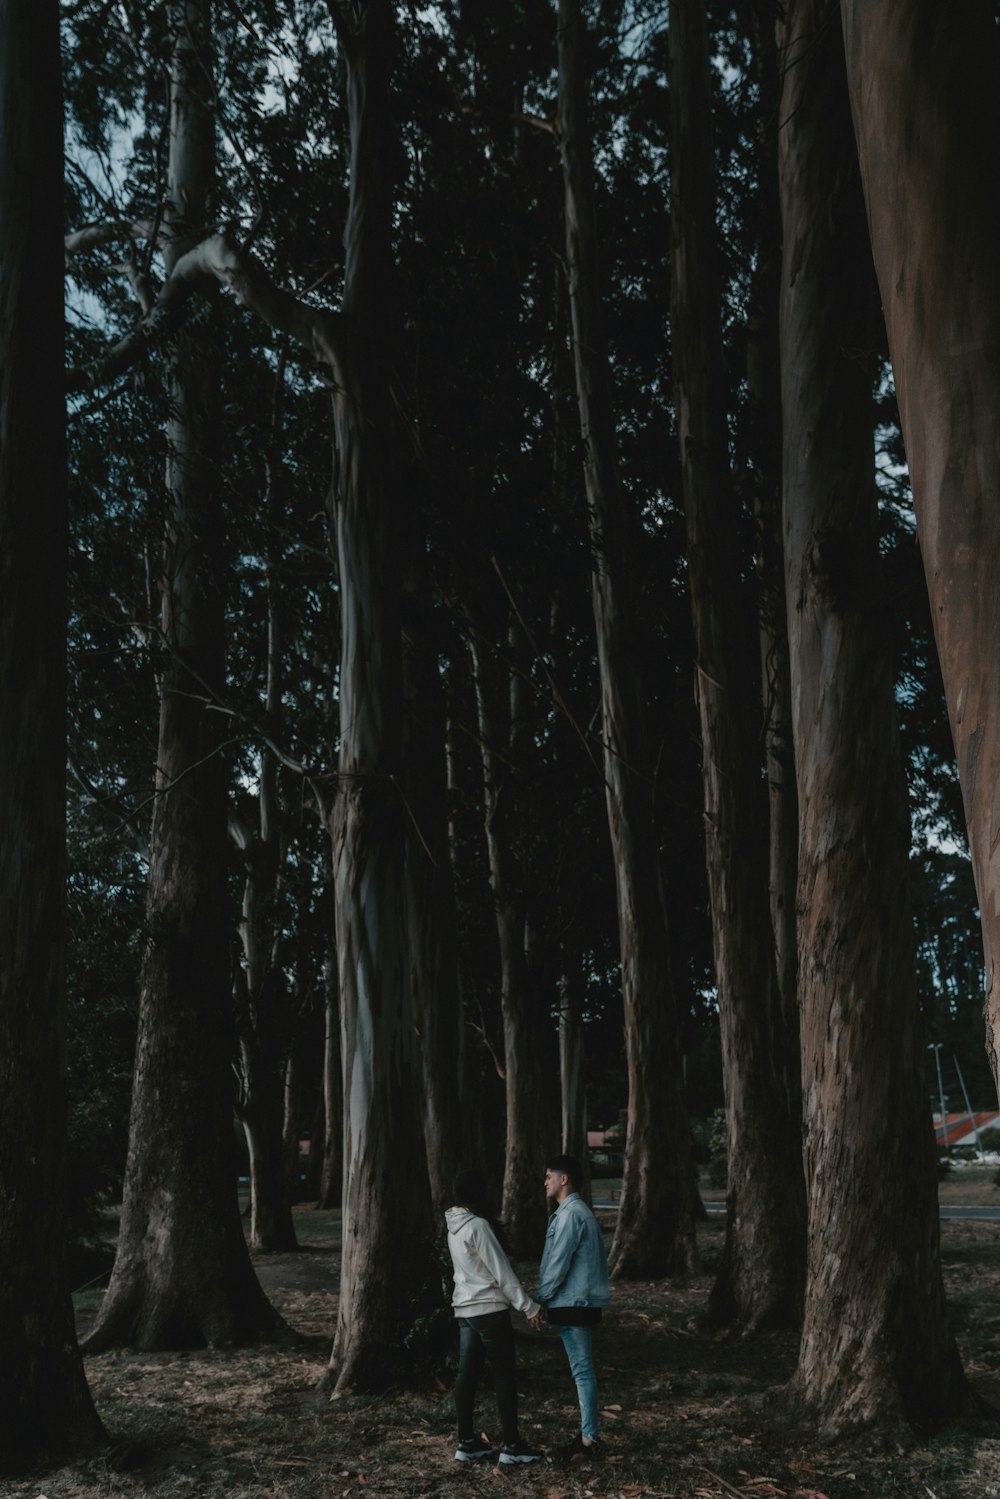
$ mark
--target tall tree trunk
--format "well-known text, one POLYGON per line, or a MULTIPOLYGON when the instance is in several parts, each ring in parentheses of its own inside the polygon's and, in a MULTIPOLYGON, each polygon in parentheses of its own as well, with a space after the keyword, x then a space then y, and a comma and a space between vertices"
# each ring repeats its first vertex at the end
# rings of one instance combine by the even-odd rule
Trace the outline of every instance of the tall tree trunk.
POLYGON ((420 1046, 425 1139, 433 1215, 436 1223, 452 1200, 452 1185, 468 1156, 462 1127, 465 1101, 464 1023, 459 995, 455 902, 448 839, 444 699, 432 608, 417 549, 413 547, 404 598, 403 663, 405 702, 404 742, 405 792, 408 809, 406 833, 406 893, 409 945, 415 1010, 420 1046))
POLYGON ((585 1045, 581 995, 581 976, 578 971, 567 971, 560 982, 559 1027, 559 1049, 561 1096, 561 1147, 563 1152, 578 1157, 584 1169, 584 1179, 581 1185, 582 1195, 590 1201, 590 1177, 587 1135, 587 1115, 585 1077, 585 1045))
POLYGON ((723 1263, 710 1299, 713 1314, 747 1332, 799 1318, 804 1253, 805 1202, 797 1126, 786 1087, 789 1039, 783 1027, 768 896, 768 807, 759 754, 761 719, 753 609, 738 549, 741 518, 728 458, 726 387, 722 359, 720 278, 717 272, 713 131, 710 100, 707 22, 703 5, 682 2, 670 8, 669 43, 671 90, 671 339, 685 506, 689 588, 697 656, 696 691, 701 731, 706 850, 726 1092, 728 1163, 727 1233, 723 1263))
POLYGON ((764 737, 769 807, 769 879, 771 922, 781 1011, 780 1032, 773 1040, 781 1048, 785 1067, 784 1087, 795 1134, 800 1134, 801 1108, 795 899, 797 876, 798 810, 794 763, 781 507, 781 381, 779 331, 781 283, 781 222, 778 177, 778 132, 780 97, 773 0, 757 0, 754 11, 754 40, 760 102, 758 131, 759 225, 747 323, 747 418, 751 501, 757 527, 757 571, 764 737))
POLYGON ((329 1210, 340 1206, 343 1183, 343 1131, 342 1124, 344 1108, 341 1061, 341 1032, 336 953, 332 953, 324 965, 324 1018, 323 1098, 324 1124, 322 1164, 317 1205, 319 1209, 329 1210))
POLYGON ((381 1389, 413 1374, 407 1340, 431 1277, 429 1203, 404 902, 405 816, 402 788, 401 532, 404 526, 399 427, 390 388, 395 310, 391 233, 389 74, 393 45, 393 7, 389 0, 329 0, 346 64, 351 161, 343 314, 347 355, 337 375, 335 410, 336 477, 333 521, 337 542, 341 599, 340 738, 338 789, 331 823, 345 1098, 345 1158, 343 1251, 338 1324, 327 1379, 339 1388, 381 1389))
MULTIPOLYGON (((118 1253, 107 1295, 86 1348, 92 1352, 123 1343, 146 1348, 231 1344, 275 1333, 283 1324, 260 1290, 248 1254, 238 1213, 232 1135, 229 915, 227 893, 226 768, 220 745, 219 715, 206 709, 204 696, 222 691, 224 671, 222 512, 216 444, 219 404, 212 358, 193 333, 178 337, 171 359, 167 481, 169 508, 162 588, 162 628, 169 655, 164 671, 147 907, 148 934, 143 963, 135 1076, 118 1253)), ((171 123, 168 171, 167 272, 204 231, 213 186, 215 122, 206 100, 212 69, 210 0, 180 0, 171 6, 171 123)))
POLYGON ((52 1458, 83 1454, 103 1441, 76 1342, 67 1268, 65 1036, 65 816, 67 555, 66 466, 63 393, 62 118, 58 7, 54 0, 4 0, 0 5, 0 422, 0 741, 0 1413, 0 1472, 52 1458))
POLYGON ((844 0, 842 9, 851 97, 871 232, 934 625, 958 767, 983 930, 988 1051, 1000 1087, 1000 799, 1000 697, 996 669, 1000 646, 997 560, 1000 550, 1000 304, 996 268, 1000 215, 995 183, 1000 154, 1000 131, 995 108, 995 83, 1000 55, 993 7, 984 0, 944 8, 931 0, 885 1, 844 0))
POLYGON ((622 1198, 610 1261, 615 1276, 640 1279, 693 1269, 697 1263, 689 1126, 684 1105, 677 1008, 669 969, 667 932, 653 815, 652 790, 629 613, 628 520, 618 467, 610 369, 601 317, 591 149, 586 120, 586 82, 580 57, 583 31, 578 0, 558 0, 559 94, 557 128, 563 167, 567 254, 575 374, 583 449, 589 528, 594 560, 592 591, 600 675, 604 765, 609 825, 616 876, 629 1089, 628 1123, 622 1198))
MULTIPOLYGON (((238 829, 237 840, 244 854, 246 869, 240 925, 243 969, 236 982, 240 1076, 240 1115, 247 1141, 250 1166, 250 1247, 257 1250, 286 1251, 297 1249, 283 1137, 285 1109, 283 1067, 288 1061, 292 1047, 289 996, 276 962, 280 925, 279 901, 284 858, 277 759, 271 747, 260 748, 256 828, 238 829)), ((284 357, 278 360, 266 452, 267 482, 264 503, 266 531, 266 653, 265 720, 271 735, 279 735, 284 687, 278 558, 280 405, 285 369, 284 357)))
POLYGON ((966 1391, 957 1352, 946 1318, 940 1264, 936 1177, 915 992, 908 868, 910 836, 878 546, 872 430, 874 360, 865 359, 877 313, 847 101, 835 0, 797 0, 786 7, 780 164, 784 243, 782 315, 785 549, 800 825, 798 912, 805 1158, 809 1205, 806 1296, 798 1367, 787 1394, 827 1436, 866 1426, 928 1421, 956 1410, 966 1391))
MULTIPOLYGON (((545 1234, 546 1212, 543 1183, 547 1124, 541 1026, 544 1011, 532 989, 526 944, 527 918, 524 846, 527 809, 516 787, 523 786, 523 758, 527 727, 522 696, 523 677, 516 667, 494 657, 477 632, 472 643, 483 769, 485 826, 499 949, 506 1111, 505 1166, 503 1184, 503 1222, 513 1253, 525 1258, 538 1253, 545 1234)), ((512 624, 508 638, 509 650, 517 655, 519 632, 512 624)))

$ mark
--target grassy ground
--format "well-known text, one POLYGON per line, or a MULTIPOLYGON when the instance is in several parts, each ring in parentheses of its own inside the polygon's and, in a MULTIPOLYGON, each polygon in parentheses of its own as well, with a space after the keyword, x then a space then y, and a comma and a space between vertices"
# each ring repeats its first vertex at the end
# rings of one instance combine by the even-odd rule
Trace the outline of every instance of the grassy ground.
MULTIPOLYGON (((989 1499, 1000 1494, 1000 1427, 984 1423, 945 1429, 926 1441, 875 1453, 803 1443, 767 1419, 775 1393, 795 1365, 796 1339, 785 1334, 738 1344, 700 1331, 697 1319, 720 1254, 724 1222, 712 1218, 700 1230, 705 1272, 686 1287, 667 1282, 615 1288, 614 1305, 598 1335, 598 1368, 608 1454, 602 1465, 579 1462, 564 1470, 547 1464, 507 1474, 487 1465, 467 1469, 454 1464, 453 1406, 447 1388, 318 1401, 314 1390, 325 1365, 336 1311, 338 1215, 297 1209, 302 1254, 258 1257, 258 1271, 275 1303, 303 1338, 299 1347, 159 1354, 111 1353, 88 1361, 88 1374, 103 1421, 120 1446, 104 1459, 0 1485, 4 1499, 189 1499, 320 1499, 432 1495, 444 1499, 484 1499, 516 1491, 536 1499, 653 1496, 663 1499, 859 1499, 989 1499)), ((944 1223, 941 1229, 950 1303, 966 1369, 979 1390, 1000 1404, 1000 1223, 944 1223)), ((574 1428, 573 1396, 561 1346, 554 1332, 533 1333, 522 1325, 518 1342, 523 1434, 542 1447, 563 1441, 574 1428)), ((942 1183, 942 1200, 1000 1204, 991 1170, 972 1170, 942 1183)), ((496 1437, 491 1392, 485 1387, 479 1409, 481 1425, 496 1437)), ((80 1320, 92 1314, 98 1292, 80 1297, 80 1320)), ((536 1267, 520 1266, 529 1285, 536 1267)))

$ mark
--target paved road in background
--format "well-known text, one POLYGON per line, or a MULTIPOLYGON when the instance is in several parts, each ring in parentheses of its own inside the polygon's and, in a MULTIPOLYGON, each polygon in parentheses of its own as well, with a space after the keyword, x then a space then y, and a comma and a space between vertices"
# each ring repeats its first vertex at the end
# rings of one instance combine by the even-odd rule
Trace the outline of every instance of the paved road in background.
MULTIPOLYGON (((1000 1221, 1000 1203, 996 1207, 988 1206, 941 1206, 940 1217, 946 1219, 985 1221, 1000 1221)), ((613 1197, 599 1191, 593 1200, 593 1207, 616 1211, 619 1205, 618 1194, 613 1197)), ((704 1204, 709 1215, 725 1214, 726 1209, 725 1203, 720 1201, 709 1201, 704 1204)))

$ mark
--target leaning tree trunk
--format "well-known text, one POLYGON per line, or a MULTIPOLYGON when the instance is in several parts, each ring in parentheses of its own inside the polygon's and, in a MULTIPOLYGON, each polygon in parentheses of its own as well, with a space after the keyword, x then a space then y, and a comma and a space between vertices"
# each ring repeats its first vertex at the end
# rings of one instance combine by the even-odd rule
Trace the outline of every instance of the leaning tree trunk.
MULTIPOLYGON (((546 1210, 543 1182, 548 1117, 545 1105, 544 1040, 541 1028, 545 1011, 532 989, 526 942, 527 929, 525 844, 528 810, 517 788, 524 778, 523 758, 528 741, 523 674, 487 648, 477 632, 472 642, 483 772, 483 806, 499 951, 506 1113, 505 1161, 502 1217, 513 1254, 525 1258, 536 1255, 545 1236, 546 1210)), ((517 653, 519 632, 515 624, 508 633, 509 650, 517 653)))
POLYGON ((592 591, 599 664, 606 792, 617 892, 629 1091, 627 1139, 622 1199, 610 1258, 613 1273, 620 1278, 646 1278, 694 1269, 697 1260, 689 1126, 683 1098, 678 1017, 669 968, 666 918, 662 894, 649 769, 629 608, 628 521, 618 467, 610 370, 600 308, 591 149, 586 121, 586 85, 580 57, 583 31, 578 0, 559 0, 559 98, 557 127, 563 167, 567 253, 574 360, 593 562, 592 591))
POLYGON ((865 358, 877 316, 834 0, 798 0, 786 8, 780 161, 784 243, 782 315, 785 552, 800 828, 798 911, 805 1162, 809 1197, 807 1280, 799 1365, 788 1390, 790 1403, 829 1436, 864 1427, 928 1421, 955 1411, 964 1396, 964 1380, 943 1302, 935 1167, 916 1002, 908 873, 910 828, 894 705, 890 634, 879 562, 873 450, 872 361, 865 358))
POLYGON ((1000 554, 1000 298, 996 262, 1000 217, 996 188, 1000 137, 994 98, 1000 53, 993 7, 983 0, 945 7, 928 0, 843 0, 842 11, 854 121, 918 528, 960 780, 983 929, 988 1047, 995 1078, 1000 1086, 1000 753, 998 558, 1000 554))
POLYGON ((67 538, 65 424, 63 393, 62 123, 58 7, 54 0, 3 0, 0 4, 0 413, 0 1032, 0 1471, 84 1453, 103 1441, 76 1342, 67 1268, 65 1039, 65 818, 67 538))
POLYGON ((804 1263, 805 1205, 797 1117, 791 1112, 786 1084, 790 1048, 797 1038, 785 1032, 770 917, 767 791, 760 760, 761 718, 753 608, 738 547, 742 519, 728 459, 726 384, 723 369, 707 23, 703 6, 679 3, 670 9, 671 147, 671 341, 685 508, 689 588, 696 650, 696 697, 700 717, 706 851, 726 1095, 728 1162, 727 1224, 724 1257, 709 1303, 714 1317, 746 1331, 798 1320, 804 1263))
MULTIPOLYGON (((231 1074, 234 1039, 231 1026, 227 880, 226 768, 220 745, 220 715, 207 709, 205 696, 222 692, 224 669, 222 511, 216 443, 219 403, 210 354, 193 334, 181 333, 171 355, 167 482, 169 510, 162 586, 162 629, 169 656, 164 670, 147 904, 148 935, 142 970, 138 1039, 119 1245, 111 1282, 86 1351, 122 1344, 150 1348, 230 1344, 274 1334, 283 1326, 257 1282, 243 1237, 236 1195, 231 1074)), ((215 122, 206 100, 212 57, 209 0, 180 0, 169 9, 172 42, 167 271, 203 231, 213 186, 215 122)))
POLYGON ((338 1389, 381 1389, 412 1376, 412 1349, 406 1346, 432 1278, 428 1185, 419 1106, 419 1079, 404 901, 405 811, 402 787, 401 533, 405 525, 399 426, 390 385, 394 319, 388 78, 393 44, 393 8, 389 0, 329 0, 346 63, 352 158, 343 313, 346 354, 336 374, 335 425, 336 471, 333 523, 337 541, 341 601, 340 752, 332 831, 345 1103, 343 1250, 338 1325, 327 1378, 338 1389))

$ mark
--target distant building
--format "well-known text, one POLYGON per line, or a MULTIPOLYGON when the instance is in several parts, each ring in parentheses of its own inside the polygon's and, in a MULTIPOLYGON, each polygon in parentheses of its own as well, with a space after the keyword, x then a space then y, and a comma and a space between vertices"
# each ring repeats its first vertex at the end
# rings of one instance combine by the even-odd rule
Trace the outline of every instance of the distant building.
POLYGON ((948 1148, 960 1146, 977 1146, 977 1136, 987 1130, 1000 1129, 1000 1111, 982 1111, 970 1113, 967 1111, 959 1113, 947 1113, 943 1119, 939 1111, 932 1115, 936 1142, 939 1147, 948 1148))

